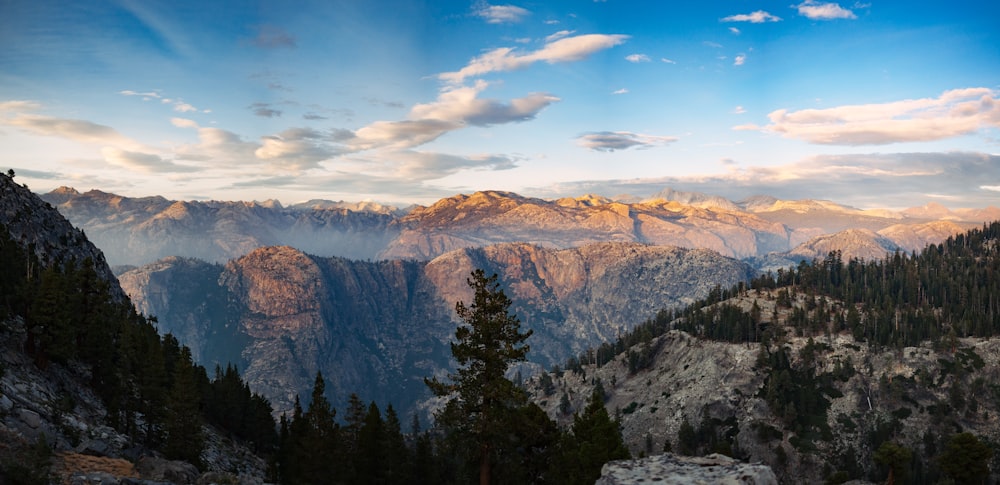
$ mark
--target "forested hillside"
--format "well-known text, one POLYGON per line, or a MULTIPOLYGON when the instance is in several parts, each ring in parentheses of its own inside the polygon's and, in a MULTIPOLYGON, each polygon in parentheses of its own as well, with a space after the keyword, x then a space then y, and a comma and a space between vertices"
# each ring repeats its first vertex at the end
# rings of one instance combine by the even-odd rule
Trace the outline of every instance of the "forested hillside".
POLYGON ((999 470, 995 451, 1000 432, 1000 223, 993 223, 930 246, 918 254, 895 253, 878 260, 844 260, 834 251, 826 258, 755 278, 749 284, 713 291, 709 297, 678 311, 664 311, 619 339, 579 355, 533 383, 534 399, 561 422, 595 386, 608 392, 608 409, 619 409, 626 441, 633 451, 657 452, 665 448, 688 454, 718 452, 771 465, 785 483, 826 481, 837 483, 849 479, 886 480, 891 472, 896 483, 932 483, 945 478, 960 483, 979 483, 999 470))
MULTIPOLYGON (((89 245, 85 238, 56 232, 69 227, 54 209, 45 207, 27 189, 16 186, 9 177, 1 176, 6 207, 24 200, 20 209, 2 213, 41 223, 31 227, 0 219, 0 340, 12 349, 21 349, 42 373, 69 374, 82 385, 92 389, 103 405, 104 422, 127 439, 130 446, 203 467, 204 425, 212 425, 261 453, 274 452, 278 438, 269 401, 251 392, 233 367, 215 370, 214 377, 192 361, 190 351, 169 334, 160 336, 152 320, 137 313, 114 279, 108 279, 107 265, 90 257, 76 260, 72 244, 89 245), (26 236, 15 240, 8 229, 12 226, 38 240, 61 240, 38 251, 34 244, 25 245, 26 236)), ((72 415, 79 404, 68 398, 56 403, 38 403, 42 412, 30 411, 33 415, 64 423, 59 437, 43 432, 36 433, 42 450, 59 444, 64 437, 67 445, 74 447, 91 437, 67 425, 61 415, 72 415)), ((13 442, 1 450, 0 475, 15 477, 15 483, 45 483, 47 470, 34 462, 24 460, 19 453, 35 453, 13 442)), ((11 439, 13 431, 3 428, 4 436, 11 439)), ((13 406, 12 396, 3 398, 13 406)))

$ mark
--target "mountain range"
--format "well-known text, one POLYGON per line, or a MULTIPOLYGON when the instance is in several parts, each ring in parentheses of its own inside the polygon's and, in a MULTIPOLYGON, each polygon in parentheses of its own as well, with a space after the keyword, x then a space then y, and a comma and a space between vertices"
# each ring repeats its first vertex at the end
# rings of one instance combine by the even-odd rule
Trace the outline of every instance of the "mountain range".
POLYGON ((735 202, 711 195, 665 190, 649 198, 584 196, 549 201, 496 190, 449 197, 430 205, 399 209, 372 204, 314 201, 284 207, 278 202, 169 201, 161 197, 128 198, 93 190, 85 193, 64 187, 42 196, 93 238, 118 268, 120 283, 142 313, 157 316, 160 331, 174 333, 202 365, 236 363, 252 387, 272 401, 277 412, 290 411, 296 395, 307 392, 317 371, 323 372, 334 404, 343 404, 351 392, 409 411, 428 395, 421 379, 450 369, 448 345, 455 327, 454 304, 470 296, 464 280, 475 267, 499 274, 518 315, 535 333, 526 374, 558 364, 586 348, 608 342, 664 309, 681 307, 719 287, 727 288, 762 271, 786 267, 840 250, 845 258, 877 259, 895 250, 912 251, 980 224, 976 219, 1000 213, 1000 209, 951 211, 936 205, 899 212, 858 210, 827 201, 783 201, 763 196, 735 202))
MULTIPOLYGON (((311 201, 286 207, 275 201, 260 202, 172 201, 159 197, 129 198, 94 190, 83 193, 64 187, 42 195, 74 224, 87 232, 113 265, 144 265, 168 256, 191 257, 222 264, 264 246, 287 245, 318 256, 357 259, 407 259, 430 260, 452 250, 508 242, 526 242, 552 248, 571 248, 597 242, 625 242, 709 249, 734 259, 788 257, 789 261, 816 256, 814 239, 850 229, 865 229, 878 235, 864 234, 860 255, 869 256, 871 244, 910 252, 991 220, 1000 219, 1000 208, 952 210, 936 204, 899 211, 856 209, 831 202, 811 200, 787 201, 761 196, 734 203, 720 197, 667 189, 646 199, 625 195, 614 199, 591 195, 553 200, 538 199, 507 192, 485 191, 444 198, 431 205, 398 209, 370 203, 311 201)), ((853 246, 838 248, 851 256, 853 246)))

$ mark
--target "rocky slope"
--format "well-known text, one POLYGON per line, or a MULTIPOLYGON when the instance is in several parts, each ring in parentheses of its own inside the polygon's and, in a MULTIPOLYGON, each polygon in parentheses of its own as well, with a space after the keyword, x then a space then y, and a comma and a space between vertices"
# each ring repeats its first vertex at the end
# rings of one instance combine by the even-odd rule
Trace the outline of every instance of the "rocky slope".
MULTIPOLYGON (((105 423, 110 413, 99 397, 101 390, 90 386, 95 368, 76 360, 40 362, 26 353, 29 329, 24 310, 10 304, 4 294, 4 306, 0 307, 0 483, 19 483, 22 478, 5 476, 8 471, 39 475, 44 472, 46 461, 54 465, 54 483, 119 483, 126 478, 133 484, 171 483, 193 483, 198 479, 238 481, 242 483, 262 483, 266 463, 247 449, 209 427, 204 428, 208 443, 202 457, 207 473, 202 474, 191 464, 164 460, 105 423)), ((0 232, 4 233, 3 246, 10 240, 19 250, 34 252, 39 266, 29 274, 37 275, 43 268, 91 258, 97 277, 107 282, 109 296, 127 304, 126 297, 99 250, 51 206, 5 175, 0 175, 0 232)), ((6 247, 2 257, 13 254, 6 247)), ((12 256, 5 268, 18 259, 12 256)))
POLYGON ((19 185, 10 177, 0 174, 0 224, 21 247, 28 248, 33 252, 42 266, 57 265, 61 266, 74 261, 79 264, 88 258, 94 262, 94 266, 100 277, 109 282, 113 294, 120 298, 125 297, 107 263, 103 252, 88 239, 82 230, 75 227, 50 205, 39 198, 26 187, 19 185))
POLYGON ((524 326, 536 331, 530 342, 532 365, 549 367, 586 348, 614 338, 620 333, 653 316, 659 309, 685 304, 704 296, 716 285, 728 286, 747 279, 753 273, 747 265, 709 251, 625 243, 603 243, 559 251, 526 244, 504 244, 450 252, 431 261, 389 261, 369 262, 311 256, 290 247, 265 247, 222 267, 173 258, 122 274, 121 282, 143 313, 158 316, 160 331, 175 333, 209 368, 228 359, 239 364, 252 388, 268 397, 278 410, 289 410, 296 394, 307 394, 317 370, 327 377, 329 393, 339 407, 351 392, 407 410, 427 392, 421 379, 447 370, 450 356, 448 344, 457 324, 453 305, 472 296, 465 279, 476 267, 499 275, 524 326), (224 301, 226 311, 213 314, 224 301))
MULTIPOLYGON (((1000 402, 997 389, 983 384, 1000 382, 1000 339, 958 339, 953 348, 935 348, 929 344, 901 349, 877 349, 856 341, 848 334, 790 335, 779 343, 787 348, 793 367, 802 365, 805 358, 815 359, 815 375, 830 375, 834 390, 822 391, 830 403, 824 419, 830 435, 796 429, 771 410, 766 399, 769 374, 759 361, 760 343, 735 344, 695 338, 685 332, 673 330, 632 350, 656 349, 650 365, 632 374, 623 355, 604 366, 582 365, 582 371, 549 375, 554 385, 547 390, 542 377, 534 378, 529 385, 534 399, 555 419, 565 424, 572 420, 572 410, 582 409, 598 380, 608 394, 607 408, 621 417, 624 438, 634 454, 659 453, 667 442, 677 452, 684 420, 698 428, 709 422, 718 435, 732 438, 731 454, 741 455, 744 460, 770 465, 783 483, 821 483, 836 471, 855 466, 855 473, 874 473, 873 453, 878 441, 894 435, 893 441, 929 457, 942 450, 948 435, 965 429, 993 443, 1000 441, 1000 402), (564 394, 569 406, 561 404, 564 394), (803 351, 807 346, 817 352, 803 351)), ((725 303, 739 305, 748 311, 755 302, 767 321, 785 325, 792 308, 777 308, 775 294, 751 291, 725 303)), ((799 294, 792 307, 805 308, 810 298, 799 294)), ((926 473, 930 464, 922 462, 920 472, 926 473)), ((995 478, 1000 459, 993 466, 995 478)))

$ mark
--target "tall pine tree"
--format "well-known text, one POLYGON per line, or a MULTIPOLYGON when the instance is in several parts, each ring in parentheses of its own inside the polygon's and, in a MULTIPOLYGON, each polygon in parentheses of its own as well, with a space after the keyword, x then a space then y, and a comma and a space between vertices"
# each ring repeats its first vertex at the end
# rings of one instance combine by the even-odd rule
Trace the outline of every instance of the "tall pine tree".
POLYGON ((497 275, 487 277, 483 269, 476 269, 466 283, 474 290, 473 303, 467 307, 463 302, 456 303, 456 312, 465 324, 457 328, 451 350, 459 366, 456 372, 449 374, 450 383, 439 382, 436 378, 424 380, 436 396, 449 398, 447 405, 436 417, 437 422, 461 442, 466 443, 472 459, 478 462, 480 485, 490 484, 493 474, 492 467, 500 454, 511 452, 510 435, 509 431, 519 409, 527 403, 527 396, 504 375, 512 363, 525 360, 530 347, 524 343, 533 332, 521 332, 519 319, 508 312, 511 302, 500 287, 497 275))

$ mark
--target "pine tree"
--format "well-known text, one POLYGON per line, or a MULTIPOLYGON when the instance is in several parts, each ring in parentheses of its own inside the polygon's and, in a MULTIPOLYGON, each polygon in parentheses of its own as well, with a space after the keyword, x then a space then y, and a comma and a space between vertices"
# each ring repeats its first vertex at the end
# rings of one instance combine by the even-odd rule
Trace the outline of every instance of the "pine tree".
POLYGON ((187 461, 198 466, 202 463, 200 457, 204 442, 201 419, 199 411, 200 397, 198 393, 195 369, 191 361, 190 352, 187 347, 183 347, 180 356, 173 373, 173 383, 168 400, 167 417, 165 425, 166 442, 164 448, 164 453, 168 458, 187 461))
POLYGON ((573 423, 569 433, 564 436, 560 445, 559 474, 552 478, 558 482, 567 484, 592 483, 598 479, 603 465, 612 460, 630 458, 630 453, 624 444, 619 424, 616 420, 612 420, 606 410, 603 395, 595 390, 582 414, 574 415, 573 423))
POLYGON ((943 453, 939 456, 940 468, 958 484, 983 484, 989 475, 989 463, 994 453, 992 448, 981 441, 973 434, 966 432, 954 435, 950 438, 943 453))
POLYGON ((511 363, 525 360, 529 348, 524 342, 533 332, 521 332, 519 319, 508 312, 511 302, 500 288, 497 275, 487 277, 482 269, 476 269, 466 283, 474 290, 473 303, 468 307, 462 302, 456 303, 456 312, 465 324, 458 327, 451 350, 459 366, 457 372, 449 374, 450 383, 439 382, 437 378, 424 380, 436 396, 449 398, 447 405, 436 417, 438 423, 468 445, 478 463, 480 484, 489 484, 493 474, 492 467, 499 454, 510 452, 508 444, 511 419, 527 401, 526 394, 504 376, 511 363))

